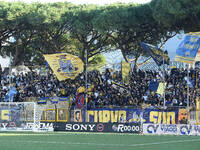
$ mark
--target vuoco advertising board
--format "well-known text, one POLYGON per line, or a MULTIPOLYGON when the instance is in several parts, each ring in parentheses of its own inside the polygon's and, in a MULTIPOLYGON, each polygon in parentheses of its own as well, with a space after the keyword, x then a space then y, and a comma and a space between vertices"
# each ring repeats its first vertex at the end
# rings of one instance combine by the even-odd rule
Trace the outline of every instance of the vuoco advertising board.
POLYGON ((174 125, 166 124, 143 124, 143 133, 146 134, 156 134, 160 135, 164 134, 175 135, 200 135, 200 125, 194 125, 178 124, 172 124, 174 125))
POLYGON ((139 124, 129 123, 120 123, 122 124, 116 123, 115 124, 109 123, 77 123, 73 122, 63 123, 59 122, 61 123, 56 123, 54 126, 54 131, 60 131, 77 132, 107 132, 124 133, 135 133, 139 134, 141 130, 140 126, 139 124))

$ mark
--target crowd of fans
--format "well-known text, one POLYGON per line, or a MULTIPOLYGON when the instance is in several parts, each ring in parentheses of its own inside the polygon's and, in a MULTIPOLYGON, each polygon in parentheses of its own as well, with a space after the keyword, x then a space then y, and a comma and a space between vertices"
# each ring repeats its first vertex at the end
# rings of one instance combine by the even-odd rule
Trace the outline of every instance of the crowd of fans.
MULTIPOLYGON (((195 106, 195 102, 196 98, 199 94, 198 92, 200 79, 198 79, 200 74, 197 70, 190 69, 189 71, 186 69, 179 69, 175 68, 164 71, 164 73, 161 71, 145 70, 147 71, 138 70, 134 70, 130 73, 128 82, 125 85, 122 80, 122 75, 121 71, 112 71, 111 69, 107 69, 101 73, 97 70, 88 72, 88 79, 87 81, 88 89, 82 93, 86 98, 86 91, 88 100, 87 107, 88 109, 92 108, 115 107, 135 107, 142 106, 145 104, 149 107, 153 108, 158 107, 162 107, 165 100, 167 107, 174 107, 179 106, 183 107, 187 106, 187 101, 189 97, 189 106, 195 106), (149 87, 152 82, 157 82, 159 83, 163 81, 163 78, 166 84, 164 95, 157 94, 156 91, 152 91, 149 87)), ((74 80, 67 79, 66 81, 58 81, 57 79, 49 68, 46 75, 41 75, 40 73, 32 72, 23 73, 17 74, 12 73, 10 77, 8 73, 3 71, 0 66, 0 101, 3 102, 11 86, 15 88, 17 92, 12 100, 15 102, 24 102, 33 97, 39 99, 45 97, 60 96, 71 97, 75 103, 76 96, 80 87, 85 87, 85 77, 83 73, 79 74, 74 80)))

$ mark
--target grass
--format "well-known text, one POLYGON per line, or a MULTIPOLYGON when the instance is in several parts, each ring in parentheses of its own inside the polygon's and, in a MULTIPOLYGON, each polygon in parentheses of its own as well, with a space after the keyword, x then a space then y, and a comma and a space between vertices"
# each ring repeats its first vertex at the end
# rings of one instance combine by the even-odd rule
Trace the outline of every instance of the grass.
POLYGON ((114 134, 104 133, 106 134, 98 133, 79 133, 59 132, 37 133, 15 133, 5 132, 0 134, 0 150, 200 150, 200 136, 176 136, 164 135, 160 136, 156 135, 152 136, 153 135, 145 135, 123 134, 114 134))

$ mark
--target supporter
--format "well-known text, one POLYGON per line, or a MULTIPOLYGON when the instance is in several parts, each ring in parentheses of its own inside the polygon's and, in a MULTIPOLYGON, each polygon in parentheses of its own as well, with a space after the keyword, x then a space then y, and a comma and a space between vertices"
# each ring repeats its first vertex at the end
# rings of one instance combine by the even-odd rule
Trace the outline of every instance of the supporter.
MULTIPOLYGON (((144 104, 152 108, 158 107, 162 107, 164 102, 164 98, 160 95, 153 91, 149 89, 150 82, 153 81, 162 82, 162 75, 160 71, 147 70, 145 71, 140 70, 136 70, 130 74, 129 84, 122 84, 121 71, 113 71, 109 69, 106 69, 105 72, 101 73, 97 70, 88 72, 88 102, 87 107, 88 109, 106 107, 123 107, 127 106, 134 107, 141 106, 144 104)), ((51 97, 55 95, 60 96, 69 96, 75 99, 76 97, 77 90, 80 86, 85 87, 85 78, 83 72, 73 80, 68 79, 68 80, 60 82, 57 79, 50 69, 46 75, 38 74, 34 72, 15 74, 11 74, 11 83, 9 80, 9 75, 3 72, 0 66, 0 102, 4 101, 5 96, 9 90, 10 85, 14 86, 17 90, 17 94, 15 94, 14 101, 24 102, 28 100, 33 97, 40 99, 44 97, 51 97)), ((189 92, 189 98, 190 106, 195 106, 196 95, 199 94, 196 90, 199 86, 200 81, 198 77, 200 73, 196 70, 191 69, 188 71, 186 69, 178 69, 174 68, 176 69, 169 70, 164 73, 166 85, 165 96, 166 103, 167 107, 176 107, 180 106, 183 107, 187 106, 187 85, 190 85, 189 92), (188 72, 189 72, 189 79, 188 76, 188 72)))

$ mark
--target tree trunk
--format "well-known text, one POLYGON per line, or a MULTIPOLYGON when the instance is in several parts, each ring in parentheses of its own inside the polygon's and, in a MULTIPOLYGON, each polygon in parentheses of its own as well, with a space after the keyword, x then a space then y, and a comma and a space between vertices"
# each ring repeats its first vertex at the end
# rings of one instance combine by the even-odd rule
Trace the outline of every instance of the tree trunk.
POLYGON ((17 66, 16 65, 19 60, 18 55, 19 55, 19 51, 18 47, 19 39, 17 37, 16 41, 15 52, 15 56, 13 66, 17 66))
POLYGON ((129 62, 124 51, 124 50, 121 49, 122 54, 124 59, 125 59, 126 62, 129 62))

